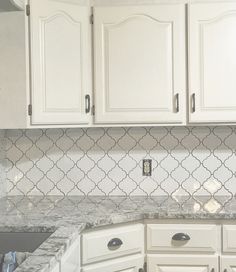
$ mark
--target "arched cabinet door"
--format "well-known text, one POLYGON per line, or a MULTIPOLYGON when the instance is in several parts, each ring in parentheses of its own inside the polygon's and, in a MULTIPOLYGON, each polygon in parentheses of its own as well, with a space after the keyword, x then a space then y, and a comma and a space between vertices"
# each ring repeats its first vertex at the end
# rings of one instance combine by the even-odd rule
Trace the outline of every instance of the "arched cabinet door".
POLYGON ((236 122, 236 78, 235 74, 236 68, 236 3, 222 1, 222 3, 205 3, 191 4, 189 8, 189 87, 190 91, 189 94, 190 108, 189 121, 192 123, 227 123, 236 122))
POLYGON ((90 95, 90 91, 91 87, 89 75, 90 47, 90 28, 89 15, 90 11, 89 7, 81 6, 74 1, 62 1, 56 0, 52 1, 46 0, 30 0, 30 14, 29 18, 30 22, 31 72, 31 89, 32 111, 32 125, 39 124, 45 125, 50 124, 86 124, 89 122, 90 114, 86 113, 86 95, 90 95))
POLYGON ((117 124, 144 123, 159 124, 177 123, 182 124, 185 120, 185 83, 186 79, 185 62, 186 53, 185 48, 185 5, 181 4, 175 4, 173 5, 162 5, 99 7, 94 7, 94 23, 95 77, 95 122, 101 124, 117 124))

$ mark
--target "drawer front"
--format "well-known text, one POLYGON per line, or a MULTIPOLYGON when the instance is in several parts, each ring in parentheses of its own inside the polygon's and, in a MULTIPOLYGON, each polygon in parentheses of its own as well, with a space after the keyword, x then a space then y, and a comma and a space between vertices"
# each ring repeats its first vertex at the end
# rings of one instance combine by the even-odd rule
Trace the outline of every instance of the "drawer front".
POLYGON ((149 224, 147 227, 147 251, 165 252, 169 251, 176 252, 211 252, 213 253, 217 251, 219 240, 218 227, 214 225, 210 225, 172 224, 149 224))
POLYGON ((83 264, 87 264, 95 262, 109 259, 136 253, 143 253, 144 247, 144 228, 142 224, 134 224, 136 225, 122 227, 103 230, 96 231, 84 234, 82 238, 82 256, 83 264))
POLYGON ((236 252, 236 225, 223 225, 223 252, 227 253, 236 252))

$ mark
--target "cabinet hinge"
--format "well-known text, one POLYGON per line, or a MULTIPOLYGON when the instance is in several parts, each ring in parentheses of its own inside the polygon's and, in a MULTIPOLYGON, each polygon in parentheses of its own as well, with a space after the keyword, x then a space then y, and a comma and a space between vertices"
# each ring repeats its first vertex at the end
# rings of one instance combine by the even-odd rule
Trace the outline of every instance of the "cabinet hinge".
POLYGON ((91 110, 93 117, 95 114, 95 105, 93 105, 91 110))
POLYGON ((90 23, 93 24, 94 24, 94 15, 92 13, 90 16, 90 23))
POLYGON ((30 103, 28 106, 28 115, 31 116, 32 116, 32 105, 30 103))
POLYGON ((26 6, 26 15, 29 16, 30 16, 30 5, 28 3, 26 6))

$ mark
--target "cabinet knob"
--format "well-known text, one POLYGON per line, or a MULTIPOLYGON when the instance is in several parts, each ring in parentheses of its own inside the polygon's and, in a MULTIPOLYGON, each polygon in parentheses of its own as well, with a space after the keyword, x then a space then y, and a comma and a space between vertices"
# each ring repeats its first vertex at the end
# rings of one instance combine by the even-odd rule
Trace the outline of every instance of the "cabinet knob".
POLYGON ((85 98, 85 106, 86 104, 85 108, 85 112, 88 113, 90 112, 91 108, 90 95, 86 95, 85 98))
POLYGON ((113 239, 109 241, 107 245, 110 250, 117 250, 123 243, 121 239, 117 238, 113 238, 113 239))
POLYGON ((223 272, 227 272, 227 269, 224 269, 223 272))
POLYGON ((193 114, 196 110, 195 97, 195 93, 193 93, 191 97, 192 108, 192 112, 193 114))
POLYGON ((173 235, 172 240, 177 241, 189 241, 190 240, 190 236, 188 234, 182 233, 175 233, 177 234, 173 235))

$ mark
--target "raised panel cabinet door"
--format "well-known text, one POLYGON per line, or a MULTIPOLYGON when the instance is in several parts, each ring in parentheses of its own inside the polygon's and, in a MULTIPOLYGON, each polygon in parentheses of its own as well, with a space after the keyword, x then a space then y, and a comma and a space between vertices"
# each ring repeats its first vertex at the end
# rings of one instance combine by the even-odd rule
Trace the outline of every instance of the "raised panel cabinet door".
POLYGON ((181 4, 175 4, 171 5, 159 5, 111 7, 94 7, 94 36, 95 64, 95 123, 114 124, 145 123, 156 124, 181 123, 185 121, 185 95, 186 83, 185 58, 186 54, 185 49, 185 5, 181 4))
POLYGON ((141 254, 130 257, 125 257, 117 259, 117 258, 110 261, 103 262, 94 264, 95 265, 89 265, 82 268, 82 272, 139 272, 139 269, 143 268, 144 264, 144 258, 141 254))
POLYGON ((221 259, 221 272, 236 272, 236 260, 235 256, 222 256, 221 259))
POLYGON ((89 122, 90 114, 86 112, 86 95, 90 95, 91 86, 89 76, 90 47, 89 42, 90 29, 89 14, 90 10, 89 7, 77 5, 75 1, 43 0, 30 0, 30 31, 31 35, 30 39, 31 53, 31 74, 32 80, 31 84, 32 116, 32 125, 43 124, 86 124, 89 122))
POLYGON ((236 122, 236 79, 235 75, 236 59, 236 3, 222 1, 222 3, 202 3, 190 4, 189 9, 189 72, 190 108, 189 121, 192 123, 227 123, 236 122))
POLYGON ((216 255, 212 256, 202 255, 173 255, 171 254, 167 255, 161 254, 163 255, 149 254, 147 258, 147 264, 148 272, 218 272, 218 256, 216 255))

